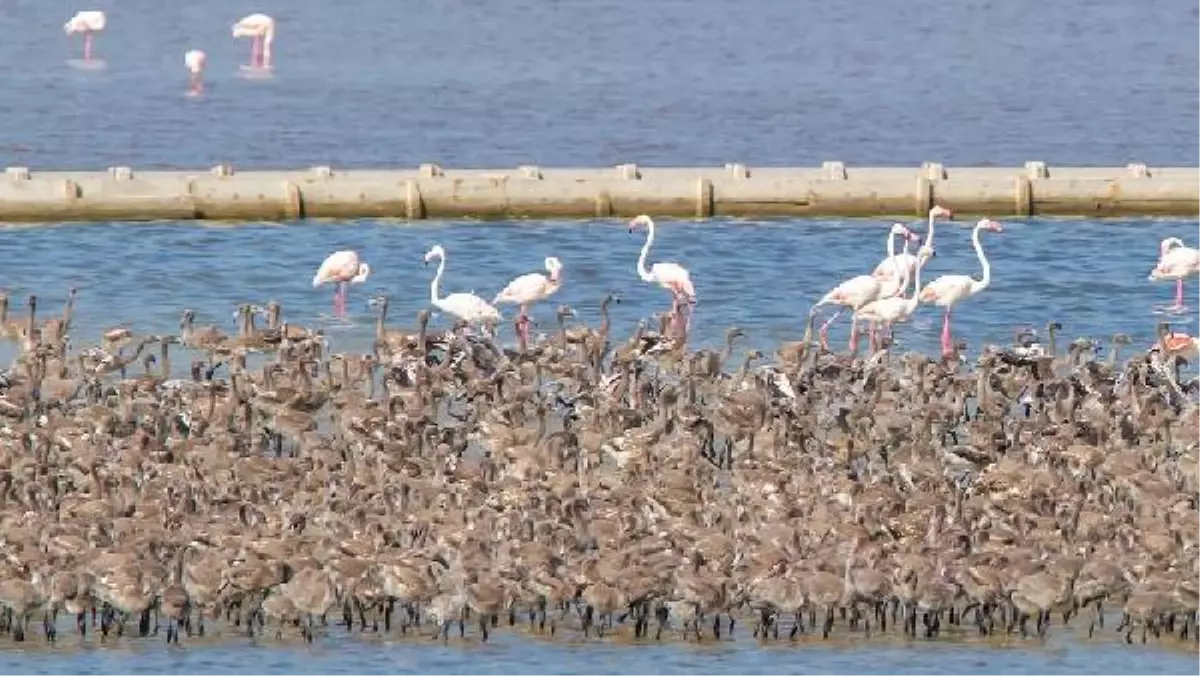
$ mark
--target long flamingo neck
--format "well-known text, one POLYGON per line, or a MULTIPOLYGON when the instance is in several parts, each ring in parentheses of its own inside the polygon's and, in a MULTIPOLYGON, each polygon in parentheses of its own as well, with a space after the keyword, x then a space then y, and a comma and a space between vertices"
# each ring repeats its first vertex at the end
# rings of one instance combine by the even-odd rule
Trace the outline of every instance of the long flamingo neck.
POLYGON ((973 245, 982 268, 982 278, 977 281, 973 280, 973 293, 977 293, 985 289, 989 286, 991 279, 991 275, 990 264, 982 248, 980 239, 981 229, 980 225, 975 227, 972 238, 973 245))
POLYGON ((439 263, 437 271, 431 283, 431 303, 437 304, 439 301, 439 286, 444 270, 446 262, 444 253, 439 256, 439 263))
MULTIPOLYGON (((918 252, 918 258, 916 267, 914 284, 911 296, 908 301, 907 308, 909 315, 916 310, 919 301, 921 274, 922 266, 918 252)), ((902 286, 901 294, 904 291, 902 286)))
POLYGON ((640 256, 638 260, 638 272, 640 277, 645 281, 652 281, 652 276, 646 265, 646 258, 655 238, 655 227, 652 220, 647 225, 648 232, 646 240, 641 250, 640 256))
POLYGON ((934 214, 931 212, 928 218, 927 227, 927 235, 924 244, 925 247, 931 247, 934 239, 935 223, 936 219, 934 214))

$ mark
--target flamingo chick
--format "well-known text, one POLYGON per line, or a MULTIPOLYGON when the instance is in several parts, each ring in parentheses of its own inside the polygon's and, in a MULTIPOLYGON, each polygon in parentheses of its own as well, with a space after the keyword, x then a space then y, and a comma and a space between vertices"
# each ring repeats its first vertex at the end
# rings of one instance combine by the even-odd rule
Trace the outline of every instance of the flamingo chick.
POLYGON ((1176 294, 1173 306, 1169 309, 1176 312, 1184 310, 1184 280, 1189 276, 1200 274, 1200 249, 1185 246, 1182 240, 1178 238, 1173 237, 1162 240, 1160 247, 1160 257, 1158 263, 1149 275, 1149 281, 1176 280, 1176 294))
POLYGON ((640 254, 637 264, 637 271, 643 281, 657 284, 671 293, 673 301, 671 315, 675 331, 678 335, 686 336, 690 322, 690 312, 687 324, 683 323, 682 309, 686 304, 689 308, 696 303, 695 290, 688 270, 679 264, 672 262, 658 262, 647 268, 646 258, 655 238, 655 224, 651 217, 643 214, 636 217, 629 222, 629 232, 633 233, 639 227, 647 227, 647 237, 640 254))
POLYGON ((344 317, 346 313, 346 307, 347 285, 362 283, 367 279, 370 273, 370 267, 367 263, 360 261, 359 255, 355 251, 349 250, 333 252, 323 261, 312 281, 312 286, 315 288, 327 283, 336 283, 334 298, 334 314, 339 317, 344 317))
MULTIPOLYGON (((822 306, 832 304, 842 306, 819 329, 820 342, 824 349, 828 349, 828 330, 833 323, 847 307, 856 312, 860 308, 882 296, 884 284, 881 280, 873 275, 859 275, 843 282, 829 291, 812 307, 813 311, 822 306)), ((915 240, 916 236, 911 230, 902 224, 896 223, 889 230, 886 249, 893 266, 899 267, 899 260, 895 255, 894 237, 901 234, 908 239, 915 240)), ((858 342, 857 323, 851 322, 850 350, 854 350, 858 342)), ((899 277, 899 271, 894 271, 895 276, 899 277)))
POLYGON ((437 272, 430 285, 430 301, 434 307, 469 324, 500 320, 501 316, 497 309, 478 296, 472 293, 455 293, 439 298, 439 285, 445 269, 447 256, 444 248, 440 245, 435 245, 423 256, 426 265, 436 257, 439 261, 437 272))
POLYGON ((203 90, 203 73, 206 63, 207 57, 204 51, 197 49, 193 49, 186 52, 184 56, 184 63, 189 73, 189 93, 193 95, 200 95, 203 90))
POLYGON ((548 276, 538 272, 522 275, 512 280, 492 301, 493 306, 503 303, 519 304, 520 314, 517 321, 525 343, 529 343, 529 327, 530 321, 528 314, 530 306, 551 296, 561 287, 561 280, 562 263, 555 257, 547 257, 544 262, 545 269, 549 272, 548 276))
POLYGON ((272 47, 275 34, 275 20, 266 14, 254 13, 243 18, 233 25, 231 35, 235 38, 252 37, 250 69, 272 69, 272 47))
POLYGON ((991 277, 990 264, 981 247, 980 234, 983 229, 998 233, 1003 231, 1002 224, 993 220, 985 218, 977 222, 973 230, 972 239, 973 245, 982 268, 982 277, 978 281, 967 275, 944 275, 935 279, 920 291, 920 302, 931 303, 944 308, 944 318, 941 338, 943 355, 951 355, 953 351, 950 329, 951 310, 959 302, 975 295, 984 290, 990 285, 991 277))
POLYGON ((103 31, 106 26, 106 16, 103 11, 95 10, 79 11, 68 21, 64 25, 64 31, 69 36, 80 32, 84 37, 84 61, 92 62, 93 44, 94 33, 103 31))

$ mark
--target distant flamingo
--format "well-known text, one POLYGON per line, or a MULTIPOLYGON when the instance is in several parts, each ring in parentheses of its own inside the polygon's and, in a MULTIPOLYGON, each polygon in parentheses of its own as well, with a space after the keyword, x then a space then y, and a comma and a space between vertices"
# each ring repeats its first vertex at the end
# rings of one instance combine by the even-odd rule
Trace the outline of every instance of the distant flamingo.
POLYGON ((95 10, 77 12, 69 21, 64 24, 64 31, 68 36, 78 33, 82 33, 84 37, 84 62, 92 62, 94 33, 103 31, 106 26, 106 16, 103 11, 95 10))
MULTIPOLYGON (((813 311, 822 306, 832 304, 841 306, 819 329, 820 342, 823 348, 828 349, 828 329, 846 308, 856 311, 863 306, 879 298, 884 287, 883 281, 872 275, 860 275, 844 281, 824 295, 813 307, 813 311)), ((900 260, 896 258, 894 237, 899 234, 912 241, 918 238, 909 228, 896 222, 889 230, 886 247, 889 259, 897 268, 900 260)), ((857 324, 852 321, 850 341, 850 350, 854 349, 858 341, 857 324)))
POLYGON ((547 257, 544 262, 546 270, 551 274, 547 275, 537 272, 522 275, 512 280, 493 300, 491 304, 512 303, 520 305, 518 321, 521 333, 527 345, 529 341, 529 306, 551 296, 560 288, 562 281, 561 277, 562 263, 555 257, 547 257))
POLYGON ((272 68, 272 47, 275 34, 275 20, 266 14, 256 13, 243 18, 233 25, 232 34, 234 38, 252 37, 250 69, 268 70, 272 68))
POLYGON ((439 259, 438 269, 430 285, 430 301, 432 305, 442 311, 468 323, 479 323, 490 320, 497 321, 501 318, 497 309, 478 296, 472 293, 455 293, 439 298, 439 286, 446 264, 446 253, 442 245, 435 245, 424 255, 424 261, 426 265, 434 258, 439 259))
POLYGON ((917 264, 925 265, 935 254, 934 242, 935 218, 953 218, 952 211, 939 205, 934 205, 929 211, 926 238, 919 252, 925 255, 919 262, 918 257, 909 253, 909 243, 906 239, 902 252, 894 255, 898 258, 899 269, 902 276, 903 284, 895 278, 891 255, 878 264, 872 274, 885 283, 885 288, 880 297, 903 296, 906 291, 908 283, 912 281, 917 264))
MULTIPOLYGON (((853 323, 862 320, 883 325, 887 337, 891 338, 893 324, 908 321, 919 305, 918 296, 920 291, 921 271, 925 267, 923 263, 915 267, 915 280, 911 296, 907 299, 898 295, 875 300, 859 308, 852 317, 853 323)), ((872 350, 878 349, 878 344, 874 341, 875 331, 871 331, 872 339, 872 350)), ((923 256, 925 245, 918 250, 918 256, 923 256)))
POLYGON ((967 275, 944 275, 935 279, 920 291, 919 298, 921 302, 934 304, 944 308, 944 322, 941 336, 943 355, 953 354, 953 347, 950 330, 951 313, 954 306, 959 302, 975 295, 987 288, 990 284, 991 278, 990 264, 981 247, 980 234, 983 229, 999 233, 1003 231, 1002 224, 993 220, 985 218, 977 222, 973 230, 972 239, 974 248, 982 268, 982 279, 976 280, 967 275))
POLYGON ((184 56, 184 62, 189 74, 189 94, 196 96, 201 94, 203 90, 203 73, 206 63, 207 58, 204 51, 197 49, 193 49, 186 52, 184 56))
POLYGON ((1176 294, 1174 304, 1169 309, 1173 311, 1180 311, 1184 309, 1184 280, 1189 276, 1200 274, 1200 250, 1185 246, 1182 240, 1175 237, 1163 239, 1160 245, 1160 258, 1156 266, 1149 275, 1149 281, 1176 280, 1176 294))
POLYGON ((346 316, 346 306, 347 286, 352 283, 356 284, 364 282, 370 274, 370 267, 366 262, 361 262, 357 252, 350 250, 345 250, 332 253, 322 263, 312 281, 312 286, 315 288, 327 283, 336 283, 334 298, 334 310, 335 316, 342 317, 346 316))
POLYGON ((637 265, 638 274, 643 281, 657 284, 671 293, 673 299, 671 314, 675 332, 679 335, 686 336, 688 329, 687 324, 682 324, 682 307, 686 304, 689 308, 696 303, 695 290, 688 270, 675 262, 660 262, 653 264, 650 268, 646 268, 646 258, 655 238, 655 222, 647 215, 640 215, 629 221, 629 232, 633 233, 637 228, 643 226, 647 228, 647 238, 641 250, 637 265))

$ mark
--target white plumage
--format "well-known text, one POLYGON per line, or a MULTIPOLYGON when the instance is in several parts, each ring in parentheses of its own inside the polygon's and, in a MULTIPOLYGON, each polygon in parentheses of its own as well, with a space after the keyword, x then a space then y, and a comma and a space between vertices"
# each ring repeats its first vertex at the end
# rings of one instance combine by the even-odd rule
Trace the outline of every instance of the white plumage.
POLYGON ((437 272, 430 285, 430 294, 431 304, 438 309, 469 323, 477 323, 489 320, 498 321, 501 317, 499 312, 482 298, 472 293, 458 293, 450 294, 444 297, 439 297, 439 286, 446 264, 446 253, 442 245, 436 245, 423 257, 426 264, 435 258, 440 259, 437 272))
POLYGON ((76 33, 99 32, 104 30, 106 26, 106 16, 103 11, 95 10, 79 11, 69 20, 64 25, 64 30, 67 35, 71 35, 76 33))

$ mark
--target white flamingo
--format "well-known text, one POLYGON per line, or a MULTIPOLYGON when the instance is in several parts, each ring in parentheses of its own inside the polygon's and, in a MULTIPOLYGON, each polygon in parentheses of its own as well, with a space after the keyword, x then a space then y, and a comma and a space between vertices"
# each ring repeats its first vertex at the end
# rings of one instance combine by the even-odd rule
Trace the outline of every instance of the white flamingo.
MULTIPOLYGON (((873 275, 859 275, 841 283, 829 291, 815 304, 810 312, 816 311, 819 307, 831 304, 841 306, 820 328, 819 334, 822 347, 828 350, 828 332, 830 327, 846 308, 856 311, 863 306, 880 297, 885 284, 873 275)), ((915 234, 903 224, 894 223, 888 232, 886 249, 890 260, 898 267, 898 260, 895 255, 895 247, 894 236, 899 235, 915 239, 915 234)), ((857 343, 857 324, 852 321, 850 343, 852 351, 857 343)), ((899 271, 893 273, 898 277, 899 271)))
POLYGON ((522 275, 512 280, 492 301, 493 306, 503 303, 518 304, 520 308, 518 322, 524 341, 529 342, 529 311, 532 304, 542 301, 555 293, 561 286, 562 280, 561 276, 562 264, 556 257, 547 257, 543 263, 549 275, 536 272, 522 275))
POLYGON ((186 52, 184 56, 184 63, 189 73, 189 93, 193 95, 198 95, 202 93, 203 89, 203 73, 207 60, 207 56, 204 51, 197 49, 193 49, 186 52))
POLYGON ((234 38, 252 37, 250 69, 268 70, 272 68, 272 48, 275 35, 275 20, 266 14, 254 13, 243 18, 233 25, 232 34, 234 38))
POLYGON ((658 262, 647 268, 646 259, 655 237, 655 223, 651 217, 643 214, 632 219, 628 224, 630 233, 643 226, 647 228, 647 237, 640 254, 637 264, 637 270, 640 278, 645 282, 655 283, 672 293, 672 316, 676 331, 686 335, 687 325, 680 327, 681 311, 683 305, 693 306, 696 300, 695 290, 688 270, 679 264, 672 262, 658 262))
POLYGON ((1149 281, 1176 280, 1176 293, 1174 303, 1169 309, 1173 311, 1180 311, 1184 309, 1184 280, 1189 276, 1200 274, 1200 250, 1185 246, 1181 239, 1174 237, 1163 239, 1160 245, 1160 257, 1158 263, 1149 275, 1149 281))
POLYGON ((935 279, 920 291, 919 300, 924 303, 931 303, 944 309, 944 318, 941 338, 943 354, 949 356, 953 351, 950 329, 951 312, 954 306, 959 302, 971 297, 988 288, 991 281, 991 273, 990 264, 981 247, 980 234, 983 229, 999 233, 1003 231, 1002 224, 993 220, 985 218, 978 221, 973 229, 972 242, 982 269, 982 278, 977 280, 967 275, 944 275, 935 279))
MULTIPOLYGON (((886 334, 890 339, 892 332, 892 326, 897 323, 904 322, 911 318, 919 304, 918 296, 920 291, 921 271, 924 266, 923 260, 920 264, 915 266, 915 279, 911 296, 907 299, 899 295, 895 295, 875 300, 859 308, 852 317, 852 321, 856 322, 862 320, 883 325, 886 334)), ((918 251, 918 256, 927 260, 924 244, 918 251)), ((872 330, 872 350, 878 349, 874 339, 875 332, 872 330)))
POLYGON ((346 313, 346 305, 347 285, 362 283, 367 279, 370 273, 370 266, 366 263, 361 261, 359 255, 355 251, 349 250, 333 252, 323 261, 312 281, 312 286, 315 288, 327 283, 332 283, 336 284, 334 298, 334 312, 336 316, 344 317, 346 313))
POLYGON ((450 294, 444 297, 439 297, 439 286, 446 264, 446 251, 441 245, 435 245, 425 254, 424 259, 425 265, 435 258, 439 260, 437 272, 430 285, 430 301, 432 305, 442 311, 468 323, 481 323, 485 321, 497 321, 501 318, 499 311, 482 298, 472 293, 458 293, 450 294))
POLYGON ((872 274, 886 283, 880 297, 903 296, 906 292, 908 283, 913 279, 916 266, 926 264, 930 258, 936 255, 934 244, 935 220, 939 218, 952 218, 952 211, 939 205, 934 205, 929 211, 925 241, 918 251, 918 255, 909 254, 909 240, 905 240, 902 252, 887 257, 878 264, 872 274), (897 258, 903 284, 896 277, 892 258, 897 258))
POLYGON ((107 22, 106 15, 103 11, 95 10, 79 11, 68 21, 64 25, 64 31, 69 36, 80 32, 84 38, 84 62, 92 62, 94 34, 104 30, 107 22))

